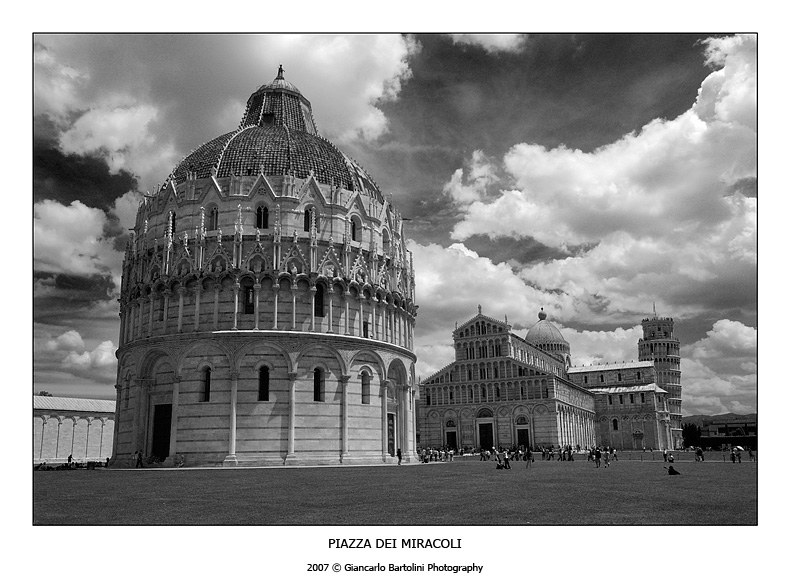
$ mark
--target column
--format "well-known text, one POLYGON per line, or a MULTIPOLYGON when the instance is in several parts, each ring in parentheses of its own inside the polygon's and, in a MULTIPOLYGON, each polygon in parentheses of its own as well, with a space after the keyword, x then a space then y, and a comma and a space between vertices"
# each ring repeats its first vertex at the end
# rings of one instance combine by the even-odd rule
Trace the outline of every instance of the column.
POLYGON ((278 299, 280 286, 279 283, 274 283, 272 287, 273 291, 274 303, 274 307, 273 328, 275 331, 278 327, 278 299))
POLYGON ((151 336, 153 332, 153 320, 155 297, 152 291, 149 295, 149 310, 148 325, 148 329, 147 336, 151 336))
POLYGON ((372 296, 370 300, 371 306, 371 324, 372 328, 371 333, 371 338, 378 339, 377 321, 376 308, 376 303, 379 301, 374 298, 372 296))
POLYGON ((315 331, 315 300, 316 288, 311 286, 310 293, 310 304, 311 322, 310 331, 313 332, 315 331))
POLYGON ((297 286, 295 281, 291 283, 292 303, 292 318, 291 329, 296 330, 296 316, 297 308, 296 310, 297 298, 297 286))
POLYGON ((171 420, 169 450, 169 457, 171 462, 175 464, 177 451, 177 432, 178 422, 180 385, 181 377, 177 376, 173 378, 172 401, 171 420))
POLYGON ((162 333, 164 336, 167 332, 168 312, 170 297, 172 293, 168 288, 162 292, 164 296, 163 317, 163 329, 162 333))
POLYGON ((137 327, 136 338, 142 338, 142 326, 143 314, 144 298, 141 296, 137 301, 138 307, 137 327))
POLYGON ((361 292, 358 297, 359 309, 359 325, 358 336, 363 338, 364 326, 364 315, 363 304, 364 298, 361 292))
POLYGON ((382 379, 381 386, 381 400, 382 422, 382 461, 386 461, 388 455, 387 438, 388 431, 387 422, 387 381, 382 379))
POLYGON ((238 330, 238 315, 239 307, 238 309, 239 300, 240 284, 238 281, 233 285, 234 295, 234 306, 233 325, 232 330, 238 330))
POLYGON ((194 331, 199 331, 200 311, 200 303, 202 288, 201 282, 198 282, 195 288, 195 301, 194 324, 194 331))
POLYGON ((237 465, 236 452, 236 414, 237 406, 238 372, 230 372, 231 386, 230 404, 229 427, 229 437, 228 454, 224 460, 222 465, 229 466, 233 466, 237 465))
POLYGON ((178 331, 180 334, 183 330, 183 317, 184 297, 186 290, 184 286, 180 285, 178 289, 179 302, 178 309, 178 331))
POLYGON ((288 437, 288 446, 287 455, 289 456, 295 453, 295 412, 296 408, 295 395, 295 384, 297 376, 297 373, 288 373, 289 385, 289 414, 288 437))
POLYGON ((254 322, 254 330, 259 330, 259 298, 261 286, 258 282, 253 286, 254 292, 254 315, 255 313, 254 322))
POLYGON ((344 315, 344 334, 349 335, 349 301, 350 293, 347 289, 344 293, 345 306, 344 315))
POLYGON ((341 464, 345 457, 347 457, 349 453, 348 440, 348 427, 349 423, 348 410, 348 382, 350 379, 350 375, 341 375, 340 379, 342 391, 342 433, 341 437, 342 441, 341 464))
POLYGON ((218 329, 219 307, 219 295, 221 287, 221 284, 217 282, 214 285, 214 302, 213 325, 213 329, 216 330, 218 329))
POLYGON ((332 285, 327 293, 329 300, 329 323, 328 332, 334 332, 333 325, 333 304, 334 290, 332 285))

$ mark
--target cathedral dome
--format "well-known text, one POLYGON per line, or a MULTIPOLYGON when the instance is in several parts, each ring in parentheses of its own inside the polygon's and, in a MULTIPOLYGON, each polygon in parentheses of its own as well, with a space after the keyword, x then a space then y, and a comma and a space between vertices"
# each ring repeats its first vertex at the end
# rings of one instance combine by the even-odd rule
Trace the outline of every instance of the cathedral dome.
POLYGON ((538 315, 539 319, 529 330, 525 338, 526 341, 533 345, 538 346, 554 343, 567 343, 561 333, 552 323, 548 321, 546 313, 541 309, 538 315))
POLYGON ((177 186, 186 181, 189 175, 199 180, 213 176, 220 178, 262 174, 268 176, 293 176, 302 180, 313 174, 318 182, 354 191, 360 191, 382 200, 380 190, 367 172, 317 132, 310 103, 293 84, 285 80, 281 66, 274 81, 258 88, 249 98, 239 128, 208 141, 184 158, 173 171, 172 178, 177 186))

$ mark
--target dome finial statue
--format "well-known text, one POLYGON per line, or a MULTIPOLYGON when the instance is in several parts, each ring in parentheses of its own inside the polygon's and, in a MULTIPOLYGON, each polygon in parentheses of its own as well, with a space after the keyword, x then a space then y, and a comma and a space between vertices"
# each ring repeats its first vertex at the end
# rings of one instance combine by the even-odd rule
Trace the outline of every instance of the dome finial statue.
POLYGON ((276 79, 284 80, 284 70, 282 64, 279 65, 278 73, 276 79))

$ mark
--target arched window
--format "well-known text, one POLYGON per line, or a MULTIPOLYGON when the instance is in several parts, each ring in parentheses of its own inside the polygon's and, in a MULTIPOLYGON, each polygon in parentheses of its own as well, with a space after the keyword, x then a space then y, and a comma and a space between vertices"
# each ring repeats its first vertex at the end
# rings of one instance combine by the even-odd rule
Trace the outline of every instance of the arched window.
POLYGON ((160 293, 159 297, 158 318, 159 321, 163 321, 165 317, 165 295, 160 293))
POLYGON ((613 419, 612 422, 612 427, 613 431, 618 431, 618 421, 617 419, 613 419))
POLYGON ((312 217, 315 211, 314 207, 310 207, 305 209, 304 216, 304 231, 309 232, 311 227, 312 217))
POLYGON ((261 205, 257 207, 256 212, 255 226, 259 229, 269 229, 269 212, 266 206, 261 205))
POLYGON ((363 371, 361 377, 361 402, 364 404, 370 404, 370 375, 367 371, 363 371))
POLYGON ((351 223, 350 227, 351 231, 351 239, 358 242, 361 241, 362 228, 360 218, 354 215, 351 219, 351 223))
POLYGON ((324 384, 323 373, 320 368, 316 367, 314 370, 314 401, 319 402, 324 401, 324 384))
POLYGON ((317 283, 315 292, 314 303, 314 313, 316 317, 324 317, 324 290, 323 285, 317 283))
POLYGON ((244 307, 244 314, 255 314, 255 293, 253 285, 247 280, 242 287, 244 307))
POLYGON ((217 205, 212 205, 208 210, 208 220, 207 231, 214 231, 218 229, 218 215, 219 213, 217 205))
POLYGON ((211 367, 206 367, 203 372, 203 375, 201 391, 201 396, 200 400, 203 402, 210 402, 211 382, 211 367))
POLYGON ((269 367, 264 366, 259 369, 258 382, 258 401, 269 401, 269 367))

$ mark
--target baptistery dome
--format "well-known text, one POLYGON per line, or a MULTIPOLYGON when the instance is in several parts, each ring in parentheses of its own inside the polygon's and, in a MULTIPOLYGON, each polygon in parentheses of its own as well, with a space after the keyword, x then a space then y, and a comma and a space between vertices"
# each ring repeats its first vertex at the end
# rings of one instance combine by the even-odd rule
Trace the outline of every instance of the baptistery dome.
POLYGON ((137 450, 155 459, 194 465, 393 462, 398 449, 407 462, 415 451, 413 405, 414 354, 412 337, 416 314, 412 257, 406 248, 402 217, 365 170, 317 132, 310 102, 285 77, 281 66, 275 79, 251 93, 238 128, 206 142, 180 161, 165 182, 143 198, 125 257, 121 283, 116 456, 125 461, 137 450))

